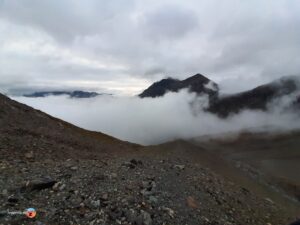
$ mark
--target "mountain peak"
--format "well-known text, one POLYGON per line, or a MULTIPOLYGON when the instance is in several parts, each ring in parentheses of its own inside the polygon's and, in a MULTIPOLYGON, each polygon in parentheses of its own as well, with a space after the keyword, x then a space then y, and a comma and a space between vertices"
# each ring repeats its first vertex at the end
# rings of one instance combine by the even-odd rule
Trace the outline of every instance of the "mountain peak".
POLYGON ((163 79, 159 81, 154 83, 148 88, 139 95, 139 96, 143 98, 146 97, 151 97, 153 98, 162 96, 168 92, 177 92, 181 90, 182 89, 188 88, 190 92, 194 92, 198 94, 208 94, 209 96, 213 96, 217 94, 218 90, 218 85, 206 77, 199 73, 194 75, 183 80, 180 80, 172 78, 163 79))
POLYGON ((203 75, 199 73, 198 73, 185 79, 185 81, 188 80, 200 80, 204 82, 208 82, 211 80, 209 79, 203 75))

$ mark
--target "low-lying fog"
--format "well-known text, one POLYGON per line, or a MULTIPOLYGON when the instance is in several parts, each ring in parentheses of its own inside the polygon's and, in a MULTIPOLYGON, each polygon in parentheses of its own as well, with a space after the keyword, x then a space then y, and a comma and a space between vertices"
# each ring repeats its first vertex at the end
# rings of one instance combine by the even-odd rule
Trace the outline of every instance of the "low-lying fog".
POLYGON ((275 109, 268 113, 255 111, 245 111, 229 118, 225 120, 221 119, 214 115, 201 110, 201 105, 206 103, 206 97, 197 97, 193 94, 188 93, 185 89, 178 93, 168 93, 164 97, 154 98, 122 97, 102 96, 86 99, 73 99, 66 96, 51 96, 44 98, 13 97, 16 100, 81 127, 91 130, 100 131, 123 140, 147 145, 160 143, 179 138, 189 138, 209 134, 214 134, 232 132, 247 129, 263 129, 288 130, 300 128, 300 122, 295 115, 287 113, 281 114, 278 106, 284 103, 289 99, 286 99, 280 103, 276 102, 276 107, 270 106, 275 109))

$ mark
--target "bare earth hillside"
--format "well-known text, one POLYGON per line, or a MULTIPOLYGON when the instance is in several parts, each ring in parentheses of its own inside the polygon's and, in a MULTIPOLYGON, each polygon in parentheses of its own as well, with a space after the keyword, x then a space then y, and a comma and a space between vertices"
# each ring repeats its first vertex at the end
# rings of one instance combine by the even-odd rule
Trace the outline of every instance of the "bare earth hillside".
MULTIPOLYGON (((201 146, 192 142, 178 141, 157 146, 145 147, 121 141, 104 134, 84 130, 0 95, 0 224, 61 224, 81 224, 85 225, 114 224, 157 225, 157 224, 220 225, 277 225, 288 224, 296 219, 296 215, 300 208, 298 204, 252 179, 242 175, 239 170, 229 164, 221 157, 216 157, 208 151, 212 145, 201 146), (5 212, 23 210, 33 206, 37 211, 37 217, 33 219, 28 219, 21 215, 7 216, 5 212)), ((222 147, 217 143, 217 147, 222 147)))

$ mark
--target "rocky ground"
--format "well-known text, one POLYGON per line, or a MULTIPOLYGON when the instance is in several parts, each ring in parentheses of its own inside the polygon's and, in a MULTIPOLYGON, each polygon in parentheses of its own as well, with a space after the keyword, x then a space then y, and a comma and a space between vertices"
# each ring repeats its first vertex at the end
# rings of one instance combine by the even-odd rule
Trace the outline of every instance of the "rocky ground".
POLYGON ((29 155, 22 160, 1 160, 0 169, 2 178, 0 182, 1 192, 0 204, 2 209, 13 211, 34 207, 38 213, 36 219, 28 219, 23 216, 2 217, 0 224, 91 224, 133 224, 140 225, 163 224, 212 224, 216 225, 243 224, 263 225, 272 224, 286 224, 294 218, 289 218, 288 213, 277 205, 270 199, 262 199, 257 197, 247 188, 236 185, 217 175, 207 168, 204 168, 200 165, 174 158, 161 159, 137 156, 133 158, 121 157, 107 160, 97 159, 73 160, 75 159, 39 161, 29 155))
POLYGON ((0 225, 4 224, 71 225, 121 224, 142 225, 167 225, 176 224, 185 225, 285 225, 295 220, 295 214, 266 195, 259 195, 249 186, 234 181, 228 177, 209 168, 184 148, 177 151, 164 154, 170 146, 144 147, 124 142, 100 133, 86 131, 49 116, 24 105, 20 104, 0 95, 0 225), (22 211, 30 207, 37 209, 37 216, 33 219, 27 218, 23 215, 5 216, 6 211, 22 211))

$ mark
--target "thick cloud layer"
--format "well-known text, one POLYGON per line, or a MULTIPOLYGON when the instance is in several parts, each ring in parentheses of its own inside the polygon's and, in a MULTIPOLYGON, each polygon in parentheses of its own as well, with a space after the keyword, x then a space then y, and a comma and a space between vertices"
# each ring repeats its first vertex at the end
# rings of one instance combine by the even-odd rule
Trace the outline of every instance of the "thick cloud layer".
POLYGON ((242 1, 230 0, 226 1, 208 0, 201 1, 195 0, 188 1, 174 0, 126 0, 90 0, 82 1, 76 0, 44 1, 32 0, 23 1, 15 0, 0 0, 0 92, 9 92, 22 89, 34 90, 38 88, 68 88, 97 89, 109 92, 131 95, 138 93, 152 82, 165 76, 172 76, 183 78, 199 72, 218 82, 229 92, 248 88, 267 82, 284 75, 299 74, 300 68, 300 28, 300 2, 293 0, 264 0, 242 1))
POLYGON ((201 108, 207 104, 207 98, 203 97, 197 97, 184 90, 179 93, 169 93, 163 97, 154 99, 150 98, 141 99, 136 97, 122 97, 118 98, 109 96, 101 96, 89 99, 72 99, 65 96, 41 98, 30 98, 20 97, 14 98, 17 100, 84 128, 103 132, 121 139, 142 144, 156 144, 180 138, 190 138, 210 134, 219 134, 244 130, 262 130, 285 131, 300 128, 300 122, 299 117, 291 113, 282 113, 281 109, 287 106, 291 97, 286 97, 269 105, 271 110, 269 113, 254 111, 245 111, 226 120, 220 119, 214 115, 202 111, 201 108))

